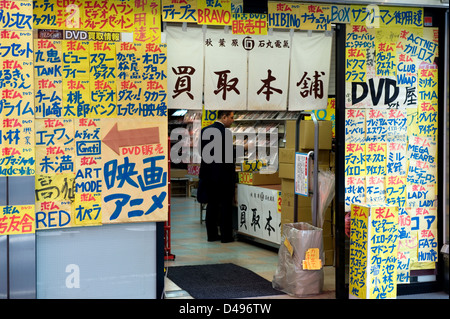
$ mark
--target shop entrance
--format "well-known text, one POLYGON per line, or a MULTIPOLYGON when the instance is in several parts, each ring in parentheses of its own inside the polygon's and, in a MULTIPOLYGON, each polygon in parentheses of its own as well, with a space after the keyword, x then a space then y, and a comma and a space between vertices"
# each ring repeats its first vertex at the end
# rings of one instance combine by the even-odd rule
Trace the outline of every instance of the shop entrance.
MULTIPOLYGON (((194 197, 171 197, 171 253, 175 255, 174 260, 165 261, 167 273, 165 295, 167 299, 190 298, 189 292, 183 288, 183 281, 175 282, 171 280, 171 271, 175 268, 189 265, 200 266, 215 264, 232 264, 249 270, 268 281, 261 292, 252 297, 263 297, 267 287, 271 287, 272 279, 278 264, 278 248, 262 244, 238 235, 236 241, 231 243, 211 242, 207 241, 205 224, 200 221, 200 205, 194 197)), ((332 266, 325 269, 324 292, 313 298, 334 299, 334 269, 332 266)), ((293 298, 280 291, 279 294, 273 292, 271 298, 293 298)), ((204 281, 205 289, 211 289, 212 281, 208 282, 204 281)), ((216 280, 220 281, 220 276, 225 275, 218 273, 216 280)), ((216 288, 220 290, 221 286, 216 288)))

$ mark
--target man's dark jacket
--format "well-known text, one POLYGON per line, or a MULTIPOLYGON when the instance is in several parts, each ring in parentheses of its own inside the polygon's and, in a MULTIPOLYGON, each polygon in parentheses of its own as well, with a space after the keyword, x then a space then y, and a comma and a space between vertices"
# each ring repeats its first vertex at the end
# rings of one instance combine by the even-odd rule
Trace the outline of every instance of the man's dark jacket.
POLYGON ((235 181, 235 170, 233 144, 232 134, 230 130, 226 129, 224 125, 220 122, 216 122, 202 129, 201 134, 201 152, 202 158, 199 175, 199 179, 200 179, 197 198, 199 202, 204 203, 213 200, 215 201, 220 200, 232 200, 234 195, 235 181), (218 162, 207 163, 204 161, 205 157, 203 153, 204 147, 210 142, 214 143, 215 147, 211 151, 211 157, 214 158, 214 153, 220 145, 222 151, 221 158, 218 162), (213 140, 218 136, 211 133, 211 136, 206 139, 205 133, 209 129, 217 129, 220 133, 221 143, 213 140))

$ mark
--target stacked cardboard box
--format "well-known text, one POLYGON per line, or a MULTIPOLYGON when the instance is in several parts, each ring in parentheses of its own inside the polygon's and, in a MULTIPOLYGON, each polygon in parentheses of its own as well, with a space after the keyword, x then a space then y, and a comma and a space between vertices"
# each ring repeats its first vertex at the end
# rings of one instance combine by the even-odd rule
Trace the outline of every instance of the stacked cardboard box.
MULTIPOLYGON (((281 179, 281 224, 293 223, 295 211, 294 206, 294 181, 295 143, 296 121, 286 121, 286 143, 284 148, 279 148, 279 176, 281 179)), ((331 154, 332 136, 331 125, 331 121, 319 121, 319 149, 318 160, 319 170, 330 170, 334 165, 334 158, 331 154)), ((325 258, 324 265, 333 265, 334 261, 334 243, 332 213, 331 213, 333 202, 327 209, 325 213, 323 228, 323 233, 325 258)), ((314 149, 314 123, 311 121, 301 121, 299 131, 299 147, 298 152, 307 153, 314 149)), ((307 197, 298 195, 297 210, 297 222, 306 222, 312 224, 312 196, 307 197)))
POLYGON ((238 175, 238 182, 241 184, 251 185, 255 186, 260 185, 273 185, 280 184, 280 180, 278 172, 271 174, 265 174, 254 172, 239 172, 238 175))

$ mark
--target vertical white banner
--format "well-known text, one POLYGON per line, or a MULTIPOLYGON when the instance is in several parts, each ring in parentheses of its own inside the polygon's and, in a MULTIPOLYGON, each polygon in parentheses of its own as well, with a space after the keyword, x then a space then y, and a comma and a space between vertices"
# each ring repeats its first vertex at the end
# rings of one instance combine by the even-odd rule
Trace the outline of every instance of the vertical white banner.
POLYGON ((230 30, 226 32, 222 29, 216 29, 208 28, 205 35, 204 45, 205 53, 204 101, 205 109, 210 110, 245 110, 247 103, 247 51, 245 48, 244 36, 232 34, 230 30))
POLYGON ((202 110, 202 105, 204 62, 203 39, 202 27, 194 27, 190 26, 186 28, 175 26, 167 26, 166 30, 168 51, 167 49, 168 63, 167 71, 168 97, 168 107, 171 109, 185 109, 202 110))
POLYGON ((254 48, 249 51, 249 70, 248 93, 248 110, 286 110, 289 81, 289 62, 290 56, 291 38, 288 31, 273 31, 272 34, 247 37, 254 41, 254 48))
POLYGON ((288 109, 293 111, 304 110, 327 109, 328 89, 331 57, 332 35, 325 32, 315 32, 301 31, 299 32, 294 32, 292 40, 292 48, 290 72, 289 97, 289 102, 288 109))

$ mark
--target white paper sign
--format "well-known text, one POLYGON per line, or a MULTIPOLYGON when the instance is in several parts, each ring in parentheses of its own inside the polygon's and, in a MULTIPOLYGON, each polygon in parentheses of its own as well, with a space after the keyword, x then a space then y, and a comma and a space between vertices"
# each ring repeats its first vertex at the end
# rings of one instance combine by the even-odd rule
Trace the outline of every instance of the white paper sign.
POLYGON ((332 37, 323 32, 311 32, 299 31, 294 33, 292 40, 292 47, 289 88, 289 102, 288 109, 293 111, 302 110, 308 110, 325 109, 327 108, 331 55, 332 37))
POLYGON ((278 210, 278 200, 281 195, 281 192, 277 190, 261 187, 241 184, 238 184, 238 231, 241 233, 275 243, 280 245, 280 240, 281 214, 278 210))
POLYGON ((189 27, 184 30, 180 27, 171 26, 167 26, 166 32, 167 34, 167 44, 168 48, 167 53, 167 82, 168 88, 167 92, 168 102, 168 107, 172 109, 191 109, 202 110, 203 78, 204 69, 203 62, 204 57, 203 50, 203 33, 201 27, 189 27))
POLYGON ((208 28, 205 35, 204 45, 205 55, 204 104, 206 110, 245 110, 247 106, 247 58, 248 54, 244 47, 246 42, 243 42, 244 36, 232 34, 231 31, 225 32, 224 29, 216 29, 208 28))
POLYGON ((272 34, 255 36, 249 36, 248 39, 254 41, 254 47, 249 53, 248 110, 285 110, 287 105, 289 74, 289 65, 291 41, 289 32, 285 31, 273 31, 272 34))
POLYGON ((295 193, 299 195, 305 196, 309 196, 309 157, 312 152, 306 153, 298 153, 298 151, 295 155, 295 173, 294 177, 295 193))

